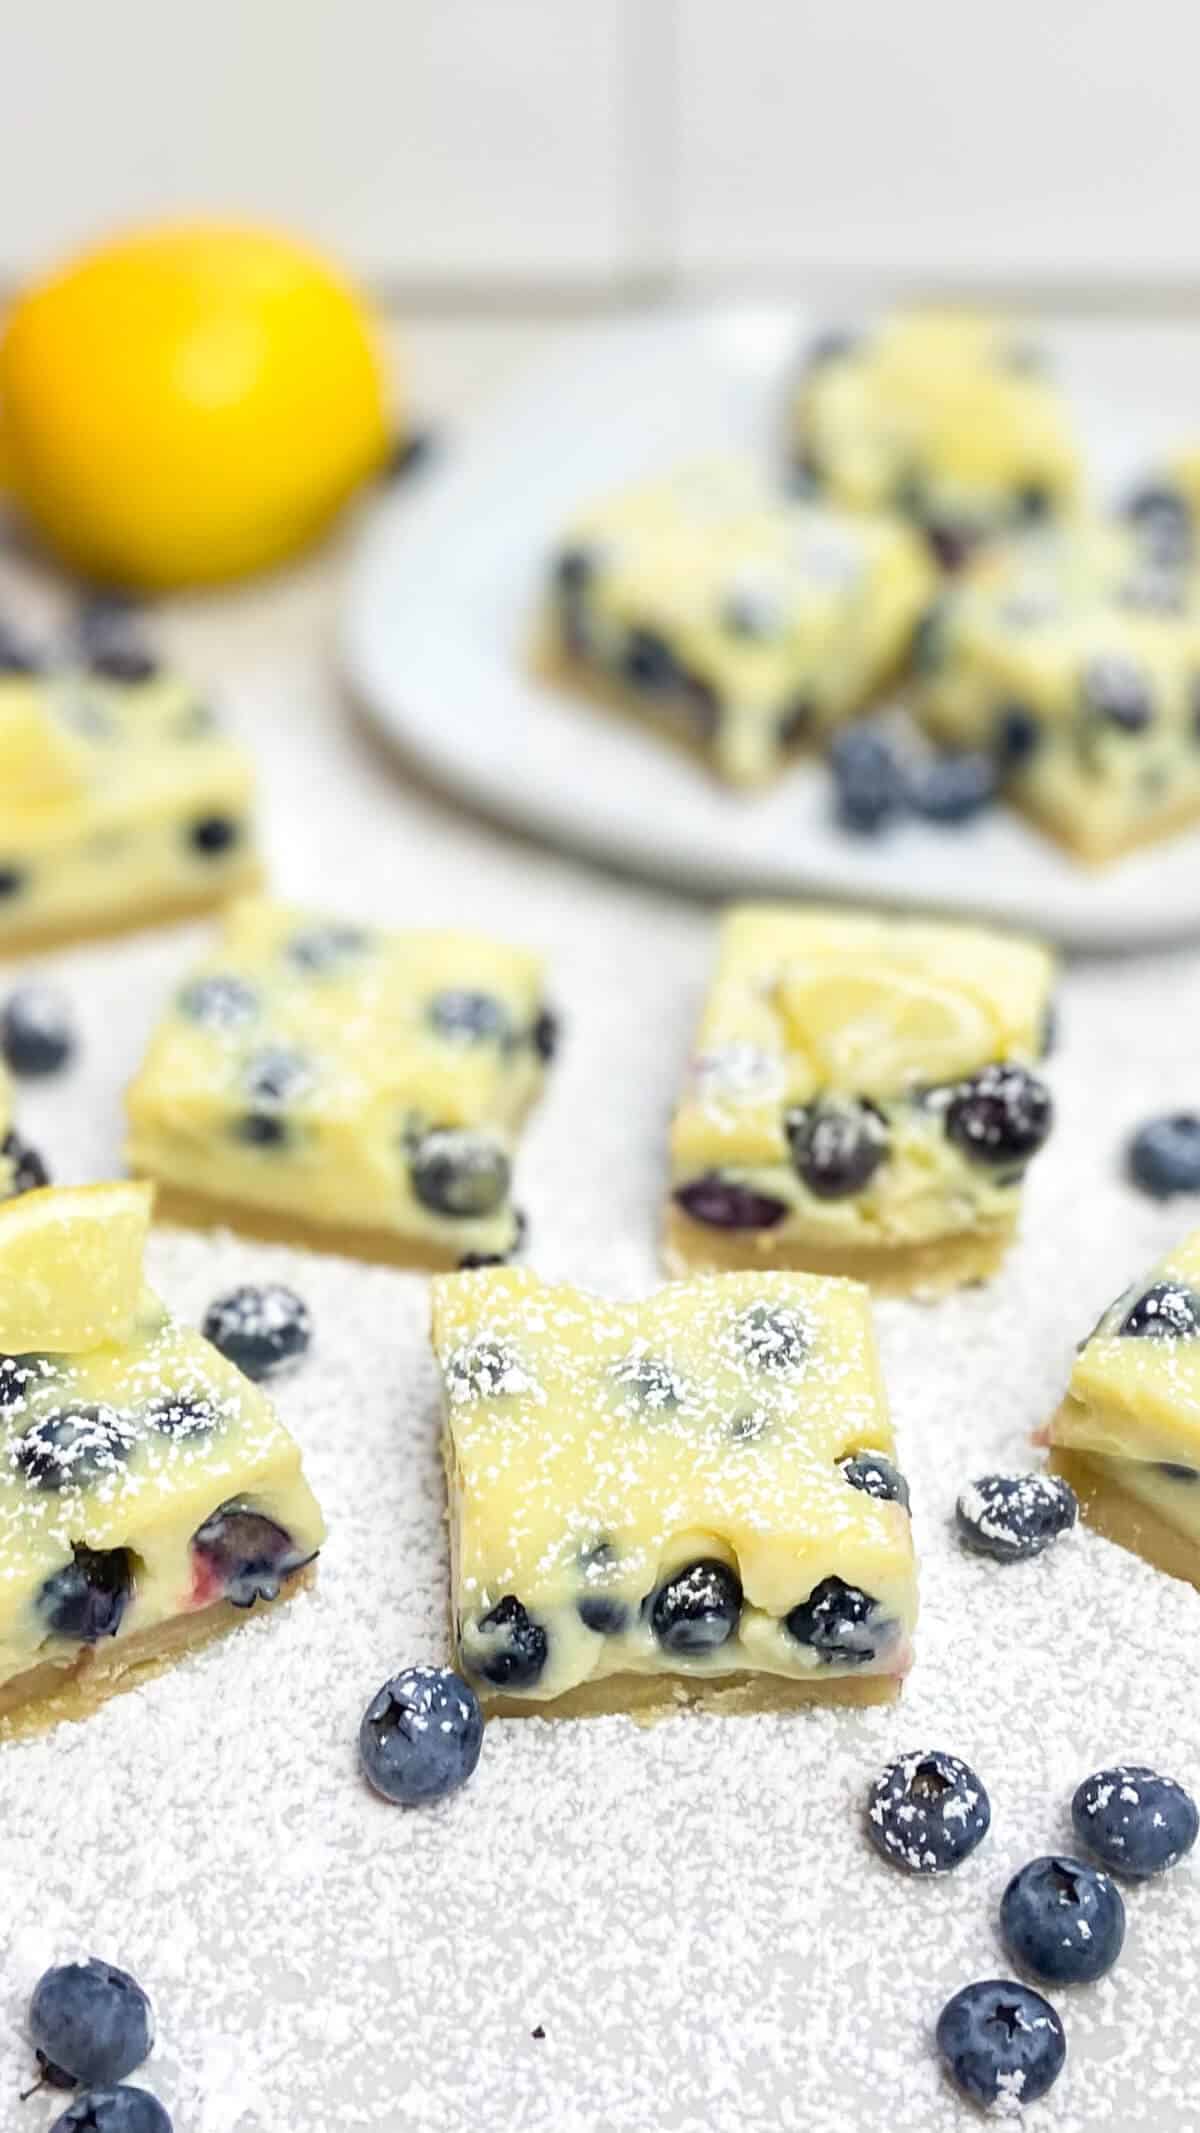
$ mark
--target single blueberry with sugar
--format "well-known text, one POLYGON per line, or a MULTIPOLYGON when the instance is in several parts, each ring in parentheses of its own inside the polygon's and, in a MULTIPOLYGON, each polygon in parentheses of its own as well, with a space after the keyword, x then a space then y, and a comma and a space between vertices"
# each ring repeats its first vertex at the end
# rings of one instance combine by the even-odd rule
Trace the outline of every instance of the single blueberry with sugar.
POLYGON ((136 1433, 128 1419, 106 1404, 87 1403, 60 1408, 39 1416, 16 1442, 11 1453, 16 1467, 34 1487, 49 1493, 84 1487, 118 1471, 131 1454, 136 1433))
POLYGON ((10 1130, 0 1144, 0 1153, 11 1167, 11 1180, 8 1196, 15 1196, 28 1191, 41 1189, 50 1182, 49 1170, 40 1153, 14 1131, 10 1130))
POLYGON ((960 1541, 973 1552, 1007 1562, 1037 1555, 1077 1523, 1078 1505, 1073 1489, 1059 1476, 1035 1473, 994 1473, 970 1482, 959 1494, 956 1506, 956 1523, 960 1541))
POLYGON ((307 1305, 293 1290, 282 1284, 242 1284, 215 1299, 208 1308, 201 1326, 204 1337, 247 1376, 256 1382, 275 1375, 307 1353, 312 1337, 312 1321, 307 1305))
POLYGON ((848 727, 835 738, 830 751, 830 764, 833 781, 835 818, 842 827, 861 835, 879 834, 905 809, 905 781, 898 755, 888 736, 870 724, 848 727))
POLYGON ((773 1228, 787 1216, 788 1208, 785 1201, 717 1173, 710 1173, 675 1189, 674 1200, 691 1219, 708 1227, 730 1230, 756 1230, 773 1228))
POLYGON ((945 1129, 947 1136, 970 1161, 982 1165, 1023 1165, 1044 1145, 1053 1125, 1053 1102, 1047 1086, 1024 1066, 1011 1062, 994 1062, 954 1088, 945 1107, 945 1129))
POLYGON ((1125 1907, 1119 1890, 1107 1874, 1070 1857, 1050 1855, 1032 1860, 1012 1877, 1001 1900, 1000 1929, 1011 1954, 1023 1967, 1045 1982, 1077 1984, 1095 1981, 1112 1967, 1121 1952, 1125 1933, 1125 1907))
POLYGON ((519 1690, 533 1685, 544 1670, 549 1650, 549 1641, 545 1628, 532 1617, 516 1595, 507 1594, 475 1624, 470 1640, 470 1664, 473 1671, 494 1686, 519 1690))
POLYGON ((1040 1994, 1013 1981, 992 1979, 968 1984, 952 1997, 939 2016, 936 2029, 937 2050, 950 2079, 972 2102, 988 2111, 995 2105, 1010 2113, 1015 2099, 1023 2106, 1043 2096, 1058 2078, 1066 2059, 1066 2037, 1055 2008, 1040 1994))
POLYGON ((438 1037, 457 1045, 506 1044, 511 1040, 513 1032, 511 1015, 503 1001, 485 991, 462 988, 446 988, 434 995, 429 1004, 428 1017, 431 1028, 438 1037))
POLYGON ((419 1138, 410 1155, 410 1174, 413 1193, 424 1207, 456 1220, 490 1215, 504 1202, 511 1184, 511 1165, 504 1147, 484 1133, 468 1128, 434 1128, 419 1138))
POLYGON ((885 1118, 872 1104, 862 1099, 829 1096, 816 1104, 789 1110, 783 1119, 793 1166, 813 1196, 825 1200, 853 1197, 864 1189, 886 1159, 889 1151, 889 1133, 885 1118))
POLYGON ((731 1567, 716 1558, 703 1558, 672 1574, 658 1587, 649 1605, 651 1629, 662 1647, 675 1654, 697 1656, 720 1647, 735 1633, 740 1615, 743 1595, 740 1579, 731 1567))
POLYGON ((1200 1823, 1195 1799, 1176 1781, 1140 1764, 1119 1764, 1094 1772, 1078 1786, 1071 1803, 1072 1822, 1077 1839, 1110 1871, 1131 1879, 1145 1879, 1171 1868, 1194 1847, 1200 1823))
POLYGON ((77 1043, 69 1004, 64 994, 56 988, 38 984, 19 988, 8 997, 0 1017, 0 1048, 11 1073, 21 1078, 40 1078, 59 1072, 72 1057, 77 1043))
POLYGON ((265 1514, 235 1499, 217 1508, 192 1535, 191 1548, 194 1568, 205 1598, 223 1597, 237 1608, 250 1609, 259 1599, 269 1602, 278 1599, 284 1580, 315 1559, 315 1551, 302 1555, 289 1532, 265 1514))
POLYGON ((907 1480, 885 1453, 868 1449, 854 1454, 840 1462, 840 1470, 849 1485, 878 1500, 898 1501, 906 1510, 910 1509, 910 1494, 907 1480))
POLYGON ((1165 1340, 1193 1338, 1200 1332, 1200 1297, 1182 1283, 1167 1279, 1155 1283, 1136 1300, 1117 1328, 1119 1337, 1165 1340))
POLYGON ((182 1014, 204 1027, 216 1030, 232 1030, 246 1026, 256 1018, 260 1008, 259 996, 252 986, 234 974, 212 973, 190 981, 179 994, 177 1006, 182 1014))
POLYGON ((871 1786, 867 1802, 867 1831, 874 1846, 892 1863, 918 1875, 936 1875, 952 1871, 975 1850, 990 1828, 991 1810, 987 1791, 973 1769, 959 1757, 934 1748, 901 1755, 887 1765, 871 1786))
POLYGON ((1127 1169, 1132 1182, 1151 1197, 1163 1199, 1179 1194, 1200 1193, 1200 1115, 1188 1111, 1155 1118, 1140 1127, 1129 1142, 1126 1154, 1127 1169))
POLYGON ((784 1628, 798 1642, 813 1649, 823 1664, 864 1665, 874 1660, 881 1640, 884 1625, 878 1623, 879 1605, 871 1595, 833 1575, 821 1581, 804 1600, 791 1609, 784 1619, 784 1628))
POLYGON ((130 1973, 92 1956, 85 1961, 58 1965, 45 1972, 34 1989, 29 2010, 29 2033, 46 2080, 59 2086, 115 2084, 147 2058, 154 2040, 153 2012, 147 1995, 130 1973))
POLYGON ((734 1338, 739 1351, 754 1368, 770 1375, 786 1375, 800 1368, 806 1360, 811 1346, 811 1336, 808 1324, 799 1312, 787 1306, 762 1303, 749 1306, 734 1321, 734 1338))
POLYGON ((475 1692, 457 1673, 448 1668, 420 1665, 406 1668, 386 1682, 369 1703, 360 1724, 359 1744, 362 1767, 372 1787, 388 1800, 407 1806, 425 1805, 451 1795, 469 1779, 478 1764, 484 1724, 475 1692))

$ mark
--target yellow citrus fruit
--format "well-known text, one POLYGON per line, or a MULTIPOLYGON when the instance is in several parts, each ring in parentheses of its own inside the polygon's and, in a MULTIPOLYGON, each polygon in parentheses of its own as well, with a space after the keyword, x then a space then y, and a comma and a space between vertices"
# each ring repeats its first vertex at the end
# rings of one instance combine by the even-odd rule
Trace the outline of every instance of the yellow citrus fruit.
POLYGON ((157 228, 115 239, 83 254, 18 298, 0 342, 0 465, 9 488, 40 533, 68 564, 101 582, 151 590, 218 580, 272 564, 312 539, 385 455, 389 440, 382 369, 369 314, 345 281, 316 253, 280 234, 232 225, 198 224, 157 228))
POLYGON ((864 960, 859 968, 852 961, 843 971, 793 965, 780 982, 780 1001, 794 1044, 810 1057, 819 1086, 878 1097, 900 1094, 918 1080, 949 1081, 974 1070, 994 1054, 995 1032, 983 1006, 959 990, 882 963, 864 960))
POLYGON ((116 1182, 86 1187, 36 1190, 3 1203, 0 1213, 0 1343, 5 1353, 82 1351, 128 1336, 141 1291, 143 1258, 153 1199, 152 1189, 142 1184, 116 1182))

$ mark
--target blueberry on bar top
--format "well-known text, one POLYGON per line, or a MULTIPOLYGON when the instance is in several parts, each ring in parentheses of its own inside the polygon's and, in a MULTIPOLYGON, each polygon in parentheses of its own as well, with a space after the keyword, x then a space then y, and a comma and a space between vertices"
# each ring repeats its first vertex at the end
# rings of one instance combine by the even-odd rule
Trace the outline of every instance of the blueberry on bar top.
POLYGON ((1049 1139, 1054 1116, 1051 1094, 1039 1071, 1051 1005, 1052 959, 1040 945, 969 926, 783 905, 747 905, 727 911, 685 1087, 672 1124, 670 1193, 665 1236, 666 1270, 775 1265, 859 1276, 882 1289, 933 1294, 994 1271, 1015 1233, 1024 1174, 1049 1139))
POLYGON ((1063 1399, 1040 1435, 1050 1449, 1050 1466, 1076 1491, 1083 1521, 1169 1574, 1200 1586, 1200 1231, 1196 1230, 1113 1301, 1079 1345, 1063 1399))
POLYGON ((433 1284, 433 1344, 443 1383, 456 1665, 485 1703, 509 1711, 623 1708, 732 1690, 753 1701, 875 1701, 893 1697, 909 1663, 916 1588, 907 1490, 885 1408, 866 1292, 859 1284, 792 1273, 737 1274, 667 1287, 640 1303, 614 1304, 509 1267, 443 1277, 433 1284))
POLYGON ((252 899, 229 910, 221 940, 207 963, 177 989, 128 1097, 130 1163, 164 1188, 167 1210, 187 1220, 230 1220, 252 1233, 279 1235, 403 1264, 484 1265, 509 1254, 518 1243, 519 1217, 511 1193, 517 1139, 555 1049, 558 1021, 546 1002, 538 957, 487 938, 448 932, 404 932, 252 899))

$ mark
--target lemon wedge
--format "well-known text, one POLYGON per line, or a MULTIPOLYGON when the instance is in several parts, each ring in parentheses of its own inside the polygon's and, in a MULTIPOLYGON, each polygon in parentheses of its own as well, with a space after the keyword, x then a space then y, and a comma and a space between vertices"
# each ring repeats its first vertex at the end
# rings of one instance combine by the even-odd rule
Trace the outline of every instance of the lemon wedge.
POLYGON ((153 1199, 152 1187, 128 1181, 89 1186, 35 1190, 0 1204, 0 1350, 9 1354, 82 1352, 129 1336, 142 1289, 142 1264, 153 1199))
POLYGON ((997 1032, 980 1002, 959 990, 895 967, 867 963, 860 967, 793 966, 780 978, 777 998, 794 1046, 808 1058, 817 1087, 880 1098, 898 1095, 913 1087, 955 1080, 977 1069, 995 1055, 997 1032))

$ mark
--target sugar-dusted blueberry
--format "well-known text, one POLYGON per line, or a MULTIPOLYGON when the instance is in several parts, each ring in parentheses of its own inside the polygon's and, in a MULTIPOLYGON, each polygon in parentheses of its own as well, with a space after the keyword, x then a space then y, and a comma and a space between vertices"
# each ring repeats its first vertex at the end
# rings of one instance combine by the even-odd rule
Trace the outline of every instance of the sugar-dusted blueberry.
POLYGON ((612 1382, 640 1409, 651 1414, 671 1411, 678 1407, 684 1391, 683 1383, 675 1369, 663 1358, 651 1354, 635 1353, 623 1358, 611 1368, 612 1382))
POLYGON ((610 1636, 622 1634, 629 1626, 632 1618, 632 1607, 613 1588, 614 1581, 620 1579, 623 1568, 618 1550, 611 1540, 601 1536, 581 1550, 579 1559, 584 1589, 577 1602, 577 1610, 583 1625, 597 1634, 610 1636))
POLYGON ((40 1586, 36 1603, 39 1617, 49 1633, 89 1645, 117 1633, 133 1591, 135 1561, 127 1548, 95 1550, 74 1542, 71 1562, 49 1575, 40 1586))
POLYGON ((49 1170, 39 1151, 11 1129, 0 1143, 0 1154, 9 1165, 11 1181, 8 1187, 8 1197, 45 1187, 50 1181, 49 1170))
POLYGON ((144 1420, 157 1433, 174 1441, 196 1441, 215 1434, 223 1424, 220 1408, 208 1395, 183 1392, 167 1392, 154 1398, 144 1410, 144 1420))
POLYGON ((1013 1062, 993 1062, 957 1086, 951 1094, 944 1113, 946 1135, 970 1161, 991 1166, 1023 1165, 1045 1144, 1053 1125, 1053 1102, 1048 1087, 1026 1067, 1013 1062))
POLYGON ((957 825, 973 819, 992 805, 998 795, 999 781, 994 757, 982 750, 932 751, 915 758, 904 770, 905 793, 909 809, 922 819, 945 825, 957 825))
POLYGON ((66 1065, 75 1050, 76 1036, 69 1003, 62 992, 50 986, 30 984, 10 993, 0 1016, 0 1048, 11 1071, 19 1077, 38 1078, 58 1072, 66 1065))
POLYGON ((813 337, 804 351, 803 366, 806 371, 814 371, 843 360, 857 353, 862 345, 862 336, 855 330, 839 326, 824 328, 813 337))
POLYGON ((1014 1874, 1003 1895, 1000 1911, 1000 1927, 1009 1952, 1023 1967, 1045 1982, 1071 1984, 1092 1982, 1107 1972, 1118 1959, 1125 1936, 1125 1907, 1119 1890, 1107 1873, 1069 1857, 1050 1855, 1035 1859, 1014 1874))
POLYGON ((411 429, 400 434, 391 446, 381 472, 380 479, 388 484, 403 480, 427 467, 431 459, 437 456, 440 447, 438 433, 429 429, 411 429))
POLYGON ((315 1550, 304 1554, 286 1529, 251 1504, 234 1499, 218 1507, 193 1534, 191 1544, 194 1570, 205 1599, 225 1598, 237 1608, 252 1608, 257 1600, 272 1601, 278 1598, 284 1580, 315 1559, 315 1550))
POLYGON ((1019 522, 1028 525, 1039 523, 1049 517, 1052 506, 1051 492, 1043 482, 1027 481, 1020 484, 1014 492, 1014 515, 1019 522))
POLYGON ((973 1552, 1004 1561, 1024 1559, 1037 1555, 1077 1523, 1078 1501, 1068 1483, 1057 1475, 1033 1473, 993 1473, 968 1483, 959 1494, 956 1507, 956 1523, 960 1541, 973 1552))
POLYGON ((293 967, 311 976, 330 976, 338 974, 348 965, 357 960, 370 946, 371 936, 365 928, 348 922, 334 922, 308 927, 293 935, 285 945, 284 954, 293 967))
POLYGON ((886 1454, 872 1449, 866 1449, 840 1461, 840 1471, 849 1485, 878 1500, 899 1502, 907 1511, 910 1507, 910 1494, 907 1480, 886 1454))
POLYGON ((1045 2095, 1060 2074, 1066 2058, 1066 2040, 1062 2024, 1052 2005, 1039 1994, 1017 1982, 993 1979, 973 1983, 959 1990, 943 2008, 936 2026, 937 2050, 952 2081, 974 2103, 989 2111, 994 2105, 1006 2114, 1045 2095))
POLYGON ((905 804, 905 781, 897 752, 888 736, 875 725, 864 723, 847 728, 835 737, 830 752, 835 818, 841 826, 865 836, 880 832, 902 812, 905 804))
POLYGON ((1118 1337, 1162 1339, 1186 1339, 1200 1334, 1200 1296, 1180 1282, 1168 1279, 1155 1283, 1138 1297, 1117 1327, 1118 1337))
POLYGON ((434 995, 429 1004, 428 1017, 430 1025, 437 1036, 449 1042, 464 1046, 487 1044, 505 1045, 511 1041, 513 1034, 512 1018, 504 1002, 489 992, 464 988, 446 988, 434 995))
POLYGON ((1079 1785, 1072 1799, 1071 1813, 1075 1833, 1080 1842, 1112 1872, 1131 1879, 1149 1878, 1172 1867, 1194 1847, 1200 1825, 1195 1799, 1176 1781, 1140 1764, 1119 1764, 1094 1772, 1079 1785))
POLYGON ((1130 734, 1140 733, 1151 724, 1154 714, 1153 695, 1147 674, 1138 663, 1122 655, 1105 655, 1088 660, 1081 676, 1081 689, 1086 712, 1130 734))
POLYGON ((190 981, 179 994, 177 1004, 181 1014, 207 1028, 226 1030, 241 1028, 254 1021, 260 1010, 259 996, 254 988, 242 978, 229 973, 212 973, 190 981))
POLYGON ((531 1616, 517 1596, 508 1593, 474 1625, 469 1639, 470 1663, 473 1671, 494 1686, 519 1690, 533 1685, 542 1674, 548 1657, 549 1641, 545 1628, 531 1616))
POLYGON ((1160 562, 1176 565, 1189 559, 1192 551, 1194 535, 1192 516, 1187 500, 1179 490, 1164 482, 1146 482, 1134 491, 1125 503, 1125 515, 1131 520, 1149 552, 1160 562))
POLYGON ((28 885, 29 875, 27 870, 8 863, 0 862, 0 900, 8 901, 13 899, 23 892, 28 885))
POLYGON ((723 1645, 736 1631, 743 1599, 741 1580, 730 1566, 717 1558, 702 1558, 669 1576, 656 1590, 649 1605, 650 1625, 663 1648, 677 1655, 699 1655, 723 1645))
POLYGON ((233 817, 211 812, 196 819, 188 826, 187 838, 191 849, 205 859, 223 857, 241 841, 244 833, 243 825, 233 817))
POLYGON ((773 1228, 789 1213, 786 1202, 714 1171, 677 1188, 673 1196, 675 1201, 691 1219, 709 1227, 733 1230, 757 1230, 773 1228))
POLYGON ((556 590, 562 595, 574 596, 582 592, 594 575, 597 559, 595 550, 576 544, 560 550, 553 560, 552 575, 556 590))
POLYGON ((295 1100, 311 1088, 314 1078, 312 1062, 307 1054, 297 1049, 280 1045, 272 1045, 254 1053, 244 1064, 242 1084, 247 1095, 260 1103, 281 1105, 295 1100))
POLYGON ((77 2097, 54 2122, 49 2133, 173 2133, 172 2120, 162 2103, 149 2091, 140 2087, 120 2085, 99 2089, 92 2089, 77 2097))
POLYGON ((811 1346, 811 1328, 803 1315, 791 1306, 764 1302, 747 1307, 733 1320, 734 1341, 741 1355, 757 1369, 772 1375, 787 1375, 801 1368, 807 1359, 811 1346))
POLYGON ((283 1284, 242 1284, 216 1298, 209 1306, 202 1324, 203 1336, 248 1377, 257 1381, 274 1375, 306 1353, 312 1338, 312 1320, 305 1300, 283 1284))
POLYGON ((963 568, 978 546, 980 536, 978 528, 964 521, 944 516, 931 516, 925 523, 924 529, 927 542, 936 562, 944 572, 953 573, 963 568))
POLYGON ((46 2078, 60 2086, 118 2083, 146 2059, 154 2042, 154 2020, 150 2001, 136 1980, 126 1971, 93 1957, 85 1961, 58 1965, 45 1972, 32 1992, 28 2021, 30 2038, 46 2078))
POLYGON ((485 1132, 459 1127, 432 1129, 421 1137, 411 1152, 410 1172, 413 1194, 428 1209, 459 1220, 491 1214, 505 1202, 511 1182, 511 1164, 506 1150, 485 1132))
POLYGON ((830 1200, 851 1197, 862 1191, 888 1156, 890 1139, 886 1118, 874 1105, 864 1099, 829 1095, 814 1104, 787 1111, 784 1124, 793 1165, 805 1186, 818 1198, 830 1200))
POLYGON ((0 1355, 0 1412, 9 1411, 26 1398, 29 1392, 39 1384, 47 1382, 55 1373, 55 1366, 49 1358, 33 1354, 0 1355))
POLYGON ((368 1704, 359 1729, 360 1760, 371 1786, 386 1799, 409 1807, 427 1804, 450 1796, 472 1776, 478 1762, 483 1736, 483 1722, 475 1691, 452 1669, 420 1664, 405 1669, 387 1681, 368 1704))
POLYGON ((873 1661, 883 1639, 884 1624, 879 1621, 879 1604, 872 1596, 832 1575, 820 1582, 805 1599, 791 1609, 784 1619, 785 1630, 799 1643, 814 1649, 824 1664, 860 1665, 873 1661))
POLYGON ((49 1494, 86 1487, 121 1470, 131 1453, 136 1434, 128 1419, 106 1404, 87 1403, 55 1409, 39 1416, 13 1445, 11 1456, 16 1467, 32 1485, 49 1494))
POLYGON ((656 633, 644 628, 637 628, 630 632, 623 654, 622 667, 626 680, 637 689, 652 694, 674 691, 679 685, 680 673, 674 654, 664 639, 656 633))
POLYGON ((1042 723, 1035 712, 1020 702, 1008 701, 997 707, 992 720, 992 748, 1002 772, 1022 768, 1035 753, 1042 739, 1042 723))
POLYGON ((990 1829, 991 1809, 987 1791, 973 1769, 957 1756, 936 1749, 905 1753, 888 1764, 870 1788, 867 1803, 867 1830, 873 1844, 891 1862, 917 1875, 936 1875, 952 1871, 972 1853, 990 1829))
POLYGON ((472 1398, 492 1398, 512 1395, 527 1390, 530 1382, 515 1352, 497 1338, 481 1338, 457 1348, 448 1357, 445 1368, 448 1394, 453 1401, 461 1401, 472 1398))
POLYGON ((1179 1194, 1200 1192, 1200 1114, 1180 1112, 1155 1118, 1138 1129, 1128 1144, 1126 1159, 1129 1176, 1140 1189, 1153 1197, 1166 1198, 1179 1194))

